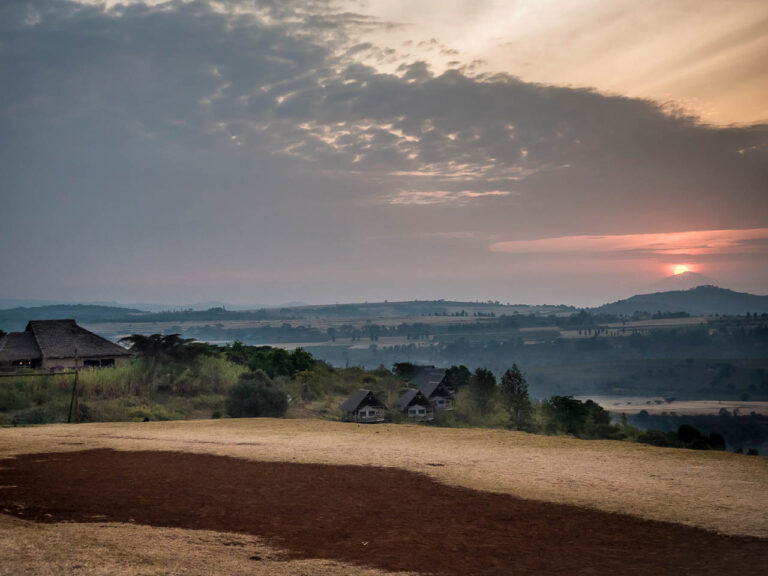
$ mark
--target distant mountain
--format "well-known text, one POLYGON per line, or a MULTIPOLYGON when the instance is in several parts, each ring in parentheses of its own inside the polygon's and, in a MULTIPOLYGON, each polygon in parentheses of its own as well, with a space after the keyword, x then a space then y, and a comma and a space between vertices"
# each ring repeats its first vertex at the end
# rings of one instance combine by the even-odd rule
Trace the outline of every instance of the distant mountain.
POLYGON ((0 309, 8 309, 22 307, 34 307, 72 303, 67 301, 59 300, 28 299, 4 298, 0 298, 0 309))
POLYGON ((11 309, 0 310, 0 329, 7 332, 24 330, 28 320, 39 320, 73 318, 79 323, 97 323, 148 315, 148 313, 138 309, 96 305, 72 304, 57 304, 34 307, 19 307, 11 309))
POLYGON ((593 309, 594 312, 621 315, 631 315, 635 312, 655 313, 686 312, 692 315, 712 315, 716 314, 733 315, 751 313, 768 313, 768 296, 763 296, 737 292, 713 286, 700 286, 693 289, 661 292, 638 295, 593 309))
POLYGON ((717 282, 707 276, 691 271, 668 276, 655 284, 652 288, 660 292, 687 290, 700 286, 716 286, 717 282))

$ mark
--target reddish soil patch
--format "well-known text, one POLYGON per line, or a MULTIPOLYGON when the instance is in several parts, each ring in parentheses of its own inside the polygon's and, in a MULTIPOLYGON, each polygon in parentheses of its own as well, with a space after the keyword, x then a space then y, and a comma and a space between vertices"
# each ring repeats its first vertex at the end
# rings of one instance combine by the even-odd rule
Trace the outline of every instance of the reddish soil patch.
POLYGON ((26 455, 0 462, 0 511, 35 521, 134 522, 148 525, 237 532, 257 535, 297 556, 327 558, 392 570, 430 572, 446 575, 602 574, 649 575, 765 575, 768 568, 768 539, 729 537, 682 526, 446 486, 421 475, 397 469, 257 462, 219 456, 170 452, 131 452, 95 450, 81 452, 26 455))

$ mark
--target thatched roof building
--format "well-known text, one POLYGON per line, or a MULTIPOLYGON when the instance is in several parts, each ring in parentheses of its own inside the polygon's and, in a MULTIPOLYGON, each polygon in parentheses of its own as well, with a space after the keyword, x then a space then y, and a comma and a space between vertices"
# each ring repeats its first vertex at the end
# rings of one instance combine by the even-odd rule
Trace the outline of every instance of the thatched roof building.
POLYGON ((453 410, 455 397, 452 391, 445 385, 443 381, 430 381, 418 387, 420 391, 438 410, 453 410))
POLYGON ((34 320, 28 323, 24 332, 13 332, 0 337, 0 370, 24 368, 60 369, 87 366, 113 366, 128 359, 133 354, 120 346, 77 325, 74 319, 34 320))
POLYGON ((372 391, 365 389, 359 389, 352 394, 345 402, 340 405, 343 420, 364 423, 374 423, 383 422, 387 408, 375 395, 372 391))
POLYGON ((404 414, 408 419, 416 421, 429 421, 434 419, 434 408, 432 404, 420 390, 416 389, 409 389, 400 397, 397 404, 398 410, 404 414))

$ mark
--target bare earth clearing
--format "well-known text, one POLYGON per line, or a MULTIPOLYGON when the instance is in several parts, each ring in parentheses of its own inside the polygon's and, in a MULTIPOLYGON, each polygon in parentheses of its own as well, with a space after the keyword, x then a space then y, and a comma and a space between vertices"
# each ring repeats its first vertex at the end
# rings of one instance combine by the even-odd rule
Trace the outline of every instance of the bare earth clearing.
POLYGON ((0 464, 0 499, 6 515, 0 515, 0 541, 6 560, 0 573, 196 573, 307 574, 380 573, 360 565, 391 571, 506 574, 513 565, 516 573, 713 573, 764 573, 768 565, 768 464, 765 458, 667 449, 605 441, 590 442, 489 430, 457 430, 402 426, 363 426, 317 421, 283 420, 226 420, 168 423, 65 425, 0 430, 0 458, 23 454, 113 448, 123 452, 89 452, 19 459, 0 464), (37 524, 19 521, 7 513, 49 521, 72 519, 96 524, 37 524), (383 468, 295 467, 278 462, 378 466, 383 468), (746 538, 729 538, 700 530, 638 519, 664 520, 746 538), (520 500, 505 495, 582 506, 592 511, 520 500), (242 460, 184 454, 234 455, 242 460), (118 524, 133 521, 157 528, 118 524), (172 527, 214 530, 218 532, 180 530, 172 527), (596 511, 631 513, 635 518, 596 511), (170 450, 183 453, 124 452, 170 450), (142 543, 157 541, 150 551, 142 543), (423 473, 412 475, 394 467, 423 473))

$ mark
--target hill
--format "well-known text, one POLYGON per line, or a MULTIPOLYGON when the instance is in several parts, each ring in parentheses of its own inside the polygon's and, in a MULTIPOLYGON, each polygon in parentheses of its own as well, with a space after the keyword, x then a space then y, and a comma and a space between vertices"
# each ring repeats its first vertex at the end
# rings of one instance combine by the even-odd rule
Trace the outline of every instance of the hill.
POLYGON ((733 315, 751 313, 768 313, 768 296, 762 296, 738 292, 709 285, 711 286, 700 286, 687 290, 668 291, 649 294, 636 295, 626 299, 604 305, 594 309, 595 313, 621 315, 631 315, 636 312, 657 313, 685 312, 693 315, 733 315))
POLYGON ((138 309, 96 305, 72 304, 58 304, 45 306, 27 307, 19 307, 10 309, 0 310, 0 329, 7 332, 23 330, 29 320, 42 320, 66 318, 73 318, 80 323, 96 323, 136 317, 145 315, 148 313, 138 309))
POLYGON ((675 291, 687 290, 701 286, 716 286, 717 282, 710 277, 694 272, 689 271, 684 273, 674 274, 666 277, 649 288, 658 292, 675 291))

